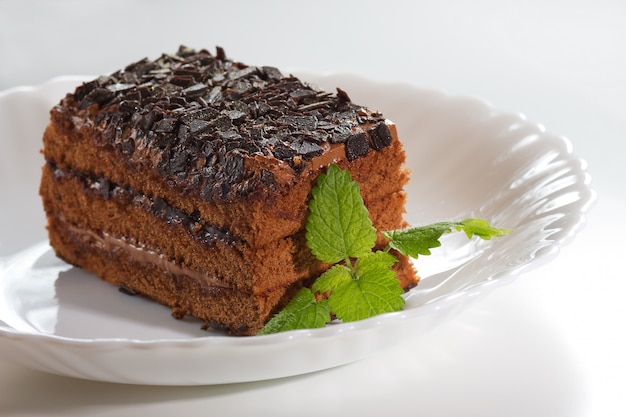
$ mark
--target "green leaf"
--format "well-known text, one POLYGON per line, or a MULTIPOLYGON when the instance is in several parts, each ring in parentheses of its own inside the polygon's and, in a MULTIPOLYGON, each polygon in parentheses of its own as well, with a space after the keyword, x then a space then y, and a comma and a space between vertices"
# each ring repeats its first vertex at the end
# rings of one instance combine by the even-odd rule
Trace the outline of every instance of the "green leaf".
POLYGON ((431 255, 430 249, 442 246, 439 240, 444 233, 449 233, 452 229, 454 223, 448 222, 441 222, 425 226, 417 227, 401 230, 386 231, 382 233, 389 241, 389 247, 397 250, 404 255, 417 259, 419 255, 431 255))
POLYGON ((500 237, 512 232, 507 229, 495 228, 490 226, 488 222, 482 219, 469 218, 459 222, 443 222, 435 223, 430 225, 402 230, 396 230, 383 232, 383 235, 390 240, 389 247, 397 250, 404 255, 416 258, 420 255, 431 255, 430 249, 441 246, 440 238, 443 234, 452 232, 453 230, 464 231, 469 239, 475 235, 485 240, 489 240, 493 237, 500 237))
POLYGON ((331 292, 328 300, 332 312, 340 319, 346 322, 360 320, 384 313, 398 311, 406 304, 402 296, 404 292, 395 276, 395 272, 389 268, 398 260, 394 256, 386 252, 379 251, 365 255, 357 260, 354 274, 346 268, 347 272, 334 272, 328 282, 331 292))
POLYGON ((354 278, 352 271, 347 267, 343 265, 335 265, 323 273, 316 279, 312 286, 312 291, 322 293, 333 290, 346 284, 354 278))
POLYGON ((314 294, 309 288, 302 288, 290 302, 256 334, 263 335, 297 329, 314 328, 320 328, 325 326, 330 320, 330 308, 327 300, 323 299, 317 302, 314 294))
POLYGON ((369 254, 357 260, 355 267, 356 267, 356 273, 358 277, 380 274, 390 269, 398 260, 395 256, 387 252, 381 251, 377 251, 369 254))
POLYGON ((376 231, 372 224, 360 193, 358 183, 352 180, 348 171, 342 171, 334 164, 329 166, 327 173, 319 175, 317 184, 312 191, 312 198, 309 204, 309 215, 307 219, 306 230, 307 244, 318 259, 324 262, 332 264, 348 258, 357 258, 371 252, 376 240, 376 231))
POLYGON ((485 219, 472 218, 468 218, 453 227, 458 230, 463 230, 470 239, 475 235, 485 240, 489 240, 493 237, 501 237, 510 233, 512 230, 492 227, 485 219))

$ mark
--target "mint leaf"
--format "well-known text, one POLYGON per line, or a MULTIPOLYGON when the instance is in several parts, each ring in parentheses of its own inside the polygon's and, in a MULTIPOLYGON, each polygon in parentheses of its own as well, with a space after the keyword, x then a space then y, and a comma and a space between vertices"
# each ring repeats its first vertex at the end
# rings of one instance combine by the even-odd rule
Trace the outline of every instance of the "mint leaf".
POLYGON ((346 266, 342 265, 335 265, 323 273, 316 279, 311 288, 313 292, 325 293, 325 292, 333 290, 349 283, 354 278, 352 270, 346 266))
POLYGON ((378 251, 359 258, 356 263, 354 272, 343 266, 339 268, 333 267, 317 280, 313 287, 324 291, 331 290, 328 302, 332 311, 337 317, 345 322, 360 320, 384 313, 401 310, 405 302, 402 296, 404 292, 395 276, 395 272, 389 268, 398 260, 394 256, 386 252, 378 251))
POLYGON ((386 231, 382 234, 391 241, 388 243, 389 247, 397 250, 404 255, 416 258, 420 255, 431 255, 430 249, 441 246, 441 242, 439 240, 444 233, 449 233, 452 229, 454 223, 448 222, 441 222, 425 226, 401 230, 386 231))
POLYGON ((329 166, 327 174, 321 174, 318 178, 318 183, 312 190, 312 199, 309 204, 309 215, 307 219, 306 230, 307 244, 317 258, 324 262, 332 264, 351 258, 357 258, 371 252, 376 240, 376 231, 372 225, 367 209, 360 194, 358 183, 352 180, 348 171, 342 171, 334 164, 329 166))
POLYGON ((452 232, 453 230, 464 231, 469 239, 475 235, 483 239, 488 240, 494 237, 500 237, 510 233, 510 230, 491 227, 488 222, 482 219, 469 218, 459 222, 440 222, 425 226, 400 230, 386 231, 382 233, 389 241, 388 246, 397 250, 404 255, 417 259, 419 255, 431 255, 430 249, 441 246, 440 238, 443 234, 452 232))
POLYGON ((468 238, 472 238, 475 235, 485 240, 489 240, 493 237, 501 237, 510 233, 512 230, 492 227, 485 219, 471 218, 467 218, 454 226, 458 231, 463 230, 466 234, 468 238))
POLYGON ((361 277, 380 274, 391 268, 398 260, 395 256, 387 252, 381 251, 375 251, 377 252, 370 253, 364 257, 358 259, 355 266, 357 276, 361 277))
POLYGON ((297 329, 324 327, 330 320, 330 308, 327 300, 324 299, 317 302, 314 294, 309 288, 302 288, 291 301, 260 330, 257 334, 262 335, 297 329))

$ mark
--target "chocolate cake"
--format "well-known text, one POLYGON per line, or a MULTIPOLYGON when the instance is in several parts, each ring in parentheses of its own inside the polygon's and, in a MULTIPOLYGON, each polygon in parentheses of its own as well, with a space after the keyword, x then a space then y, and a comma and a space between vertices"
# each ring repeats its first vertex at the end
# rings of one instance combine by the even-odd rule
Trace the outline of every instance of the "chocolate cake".
MULTIPOLYGON (((315 259, 306 245, 304 233, 308 201, 317 176, 333 163, 346 170, 358 181, 373 224, 379 231, 404 227, 404 186, 408 179, 403 149, 394 125, 378 112, 353 103, 346 92, 328 93, 271 67, 250 66, 228 59, 220 47, 215 54, 181 47, 176 54, 164 54, 155 60, 143 59, 114 73, 82 84, 51 110, 51 120, 43 136, 45 161, 40 190, 47 218, 50 243, 60 258, 90 272, 130 293, 143 295, 172 308, 173 317, 195 316, 208 326, 239 335, 254 335, 274 313, 282 307, 296 291, 328 267, 315 259)), ((395 268, 402 287, 408 289, 418 282, 409 260, 401 256, 395 268)))

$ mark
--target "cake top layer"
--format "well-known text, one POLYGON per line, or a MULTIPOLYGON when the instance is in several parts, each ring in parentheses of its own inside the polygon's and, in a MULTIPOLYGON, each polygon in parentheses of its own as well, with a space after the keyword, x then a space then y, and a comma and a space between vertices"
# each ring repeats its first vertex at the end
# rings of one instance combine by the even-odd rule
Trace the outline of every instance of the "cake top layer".
POLYGON ((218 47, 215 56, 207 51, 181 47, 175 55, 164 54, 156 60, 144 59, 110 75, 100 77, 79 87, 62 101, 53 111, 71 113, 74 126, 92 128, 98 145, 108 146, 124 155, 131 165, 144 167, 158 173, 185 192, 197 194, 208 200, 223 201, 246 196, 261 188, 269 189, 280 181, 278 172, 288 170, 296 176, 317 158, 340 146, 348 161, 367 155, 372 149, 379 150, 391 143, 391 134, 383 116, 353 103, 345 92, 339 89, 334 93, 322 91, 291 76, 284 76, 277 68, 249 66, 227 59, 223 50, 218 47))

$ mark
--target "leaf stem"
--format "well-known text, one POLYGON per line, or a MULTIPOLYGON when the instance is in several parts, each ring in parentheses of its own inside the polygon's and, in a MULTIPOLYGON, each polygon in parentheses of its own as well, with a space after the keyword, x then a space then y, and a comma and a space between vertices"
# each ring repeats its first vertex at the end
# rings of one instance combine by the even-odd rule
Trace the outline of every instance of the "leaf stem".
POLYGON ((346 265, 350 270, 352 273, 356 272, 356 269, 351 260, 349 256, 346 256, 344 259, 344 261, 346 265))

